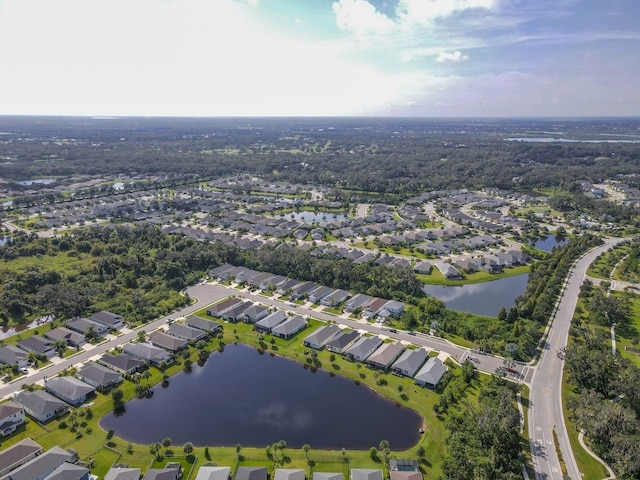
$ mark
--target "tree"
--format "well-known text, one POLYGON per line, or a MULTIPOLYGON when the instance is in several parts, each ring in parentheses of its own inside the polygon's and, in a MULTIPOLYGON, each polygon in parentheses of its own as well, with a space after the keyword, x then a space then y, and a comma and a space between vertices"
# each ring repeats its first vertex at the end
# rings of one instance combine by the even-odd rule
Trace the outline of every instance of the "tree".
POLYGON ((148 391, 150 388, 150 379, 152 375, 149 369, 148 369, 141 373, 141 378, 146 380, 148 391))
POLYGON ((388 441, 386 440, 381 440, 379 446, 379 450, 382 451, 385 463, 386 463, 390 452, 390 445, 388 441))
POLYGON ((378 453, 378 449, 375 447, 371 447, 369 452, 371 460, 377 461, 379 460, 378 453))
POLYGON ((169 437, 165 437, 162 441, 162 445, 164 446, 165 450, 167 453, 171 444, 171 438, 169 437))
POLYGON ((501 306, 497 315, 498 320, 502 321, 502 322, 506 321, 508 317, 507 314, 506 308, 503 306, 501 306))
POLYGON ((192 454, 194 447, 192 443, 190 442, 186 442, 183 446, 183 450, 185 454, 190 455, 192 454))
POLYGON ((159 456, 160 451, 162 447, 162 446, 160 443, 156 442, 154 442, 150 447, 150 453, 156 457, 157 459, 159 456))
POLYGON ((305 454, 306 460, 309 465, 310 461, 308 454, 311 448, 309 444, 304 444, 302 447, 303 450, 305 454))
POLYGON ((115 388, 115 389, 111 391, 111 395, 113 402, 114 409, 117 409, 123 406, 123 404, 124 392, 119 388, 115 388))
POLYGON ((238 459, 240 459, 240 453, 242 449, 242 445, 239 443, 237 444, 236 444, 235 448, 238 459))
POLYGON ((426 455, 426 451, 424 447, 424 446, 420 445, 422 446, 418 447, 416 454, 420 459, 424 459, 425 455, 426 455))
POLYGON ((53 343, 54 351, 55 349, 57 355, 62 358, 67 348, 67 343, 63 340, 58 340, 53 343))

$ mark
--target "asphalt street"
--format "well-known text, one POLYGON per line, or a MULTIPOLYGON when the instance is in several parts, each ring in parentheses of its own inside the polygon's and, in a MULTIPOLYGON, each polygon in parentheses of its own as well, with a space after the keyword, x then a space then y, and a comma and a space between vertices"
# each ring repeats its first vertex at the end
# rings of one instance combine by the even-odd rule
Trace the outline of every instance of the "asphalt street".
POLYGON ((574 480, 581 478, 569 440, 566 426, 564 422, 562 399, 562 380, 564 361, 558 354, 567 344, 569 329, 576 306, 580 288, 586 276, 587 269, 596 257, 624 239, 608 239, 604 245, 584 255, 573 267, 569 275, 552 324, 550 329, 531 382, 531 391, 528 416, 532 458, 537 480, 563 478, 557 453, 554 445, 553 434, 555 429, 562 456, 566 465, 568 476, 574 480))

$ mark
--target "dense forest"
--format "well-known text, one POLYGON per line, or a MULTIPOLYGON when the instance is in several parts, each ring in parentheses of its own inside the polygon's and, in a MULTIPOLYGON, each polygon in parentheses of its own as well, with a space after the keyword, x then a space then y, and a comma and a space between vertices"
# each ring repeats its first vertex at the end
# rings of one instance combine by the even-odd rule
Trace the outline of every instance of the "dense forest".
POLYGON ((7 160, 0 164, 0 177, 14 181, 42 177, 67 177, 74 175, 161 174, 180 177, 196 175, 200 178, 211 178, 237 173, 253 173, 268 179, 327 186, 355 193, 361 191, 376 192, 390 198, 410 196, 427 190, 492 187, 527 190, 550 186, 572 187, 576 179, 600 182, 621 174, 636 174, 640 151, 634 143, 536 142, 508 141, 514 135, 525 138, 537 131, 558 130, 558 134, 581 139, 596 137, 603 132, 621 135, 635 132, 633 120, 536 121, 510 120, 499 121, 395 119, 77 119, 4 117, 0 119, 0 128, 4 134, 0 146, 0 158, 7 160))
POLYGON ((311 280, 325 285, 388 298, 404 299, 422 294, 419 283, 409 268, 395 268, 391 273, 387 267, 369 263, 358 265, 331 257, 316 258, 305 251, 284 245, 244 251, 223 243, 205 244, 180 235, 168 235, 151 226, 112 225, 104 227, 91 227, 53 239, 38 238, 34 235, 17 234, 11 241, 0 248, 0 257, 4 262, 0 267, 0 314, 5 323, 12 319, 19 321, 31 315, 52 313, 61 318, 70 318, 101 309, 113 311, 125 316, 131 322, 148 321, 183 305, 187 300, 178 294, 185 286, 195 283, 211 269, 226 262, 284 275, 301 280, 311 280))
POLYGON ((600 288, 586 282, 581 289, 580 299, 585 308, 580 308, 574 318, 571 332, 572 340, 566 352, 566 366, 570 383, 574 391, 568 402, 570 414, 579 428, 583 428, 594 451, 613 466, 619 479, 640 479, 640 388, 640 369, 631 361, 619 355, 612 355, 609 337, 609 329, 614 322, 619 330, 630 329, 630 318, 629 301, 625 293, 622 297, 609 296, 600 288))

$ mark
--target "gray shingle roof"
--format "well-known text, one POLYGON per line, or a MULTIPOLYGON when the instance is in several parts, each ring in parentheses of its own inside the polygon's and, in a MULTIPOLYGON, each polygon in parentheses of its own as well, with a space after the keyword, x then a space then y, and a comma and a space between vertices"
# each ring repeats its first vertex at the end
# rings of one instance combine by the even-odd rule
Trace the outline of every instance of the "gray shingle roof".
POLYGON ((174 323, 169 326, 167 332, 168 334, 186 340, 193 340, 205 337, 205 334, 202 330, 185 325, 174 323))
POLYGON ((102 365, 92 362, 88 362, 81 367, 76 374, 80 377, 86 378, 99 385, 106 386, 117 381, 121 378, 120 374, 102 365))
POLYGON ((185 347, 188 343, 188 341, 168 334, 160 331, 155 331, 157 332, 152 332, 149 336, 149 341, 154 345, 171 351, 175 351, 185 347))
POLYGON ((409 376, 413 376, 422 365, 428 359, 428 352, 422 348, 412 350, 407 350, 392 364, 392 369, 396 370, 400 370, 409 374, 409 376))
POLYGON ((196 328, 203 331, 208 332, 215 331, 221 328, 221 324, 217 322, 205 319, 201 317, 191 315, 186 317, 185 325, 196 328))
POLYGON ((273 480, 305 480, 306 475, 305 470, 299 469, 291 469, 277 468, 274 473, 273 480))
POLYGON ((429 384, 434 386, 438 384, 447 369, 441 361, 436 357, 431 357, 415 376, 414 379, 419 382, 429 384))
POLYGON ((42 478, 51 473, 58 467, 64 463, 73 459, 73 455, 59 447, 55 446, 14 470, 2 478, 2 480, 32 480, 42 478))
POLYGON ((158 363, 158 364, 171 359, 171 354, 163 349, 154 346, 148 343, 126 343, 123 348, 124 352, 133 356, 143 359, 148 362, 158 363))
POLYGON ((103 364, 109 368, 113 367, 118 370, 126 372, 132 370, 139 368, 147 364, 142 360, 134 357, 128 354, 122 352, 116 355, 111 354, 107 353, 100 358, 99 362, 103 364))
POLYGON ((16 402, 24 406, 28 410, 39 416, 44 416, 48 413, 63 408, 67 408, 69 405, 50 394, 42 390, 37 390, 33 392, 23 391, 17 393, 14 398, 16 402))
POLYGON ((4 471, 12 468, 19 463, 24 462, 24 459, 42 450, 42 447, 30 438, 26 438, 8 448, 4 449, 0 454, 0 471, 4 471))
POLYGON ((116 467, 112 467, 107 473, 104 478, 104 480, 139 480, 140 476, 140 468, 130 468, 122 467, 124 468, 116 467))
POLYGON ((25 351, 15 346, 11 345, 0 346, 0 362, 10 365, 12 365, 17 362, 26 361, 28 357, 28 353, 25 351))
POLYGON ((230 467, 208 466, 201 466, 195 479, 196 480, 228 480, 230 477, 230 467))
POLYGON ((87 468, 69 463, 65 462, 57 468, 49 475, 44 480, 82 480, 86 478, 89 471, 87 468))
POLYGON ((83 396, 89 395, 95 391, 94 387, 91 386, 74 377, 70 377, 53 377, 46 380, 45 386, 46 390, 55 395, 58 394, 70 399, 77 399, 83 396))
POLYGON ((276 333, 282 335, 290 335, 296 332, 300 329, 306 324, 306 320, 302 317, 297 315, 283 322, 272 329, 272 333, 276 333))
POLYGON ((266 480, 268 473, 266 467, 251 467, 239 466, 236 472, 235 480, 266 480))
POLYGON ((303 341, 304 344, 318 345, 322 346, 335 336, 341 332, 340 328, 335 325, 327 325, 318 329, 306 337, 303 341))

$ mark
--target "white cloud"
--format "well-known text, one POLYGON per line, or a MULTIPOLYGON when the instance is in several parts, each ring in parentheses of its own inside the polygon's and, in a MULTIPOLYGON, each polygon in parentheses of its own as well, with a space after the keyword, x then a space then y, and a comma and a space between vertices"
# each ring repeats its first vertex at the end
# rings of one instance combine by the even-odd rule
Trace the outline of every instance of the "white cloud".
POLYGON ((459 63, 465 61, 469 59, 469 55, 463 55, 460 51, 450 52, 442 52, 437 56, 436 61, 440 63, 447 62, 459 63))
POLYGON ((496 0, 399 0, 397 7, 397 11, 403 23, 410 24, 416 23, 425 24, 430 22, 439 17, 445 17, 457 12, 472 9, 493 9, 496 5, 496 0))
POLYGON ((389 34, 394 28, 394 23, 385 15, 377 11, 375 7, 366 0, 340 0, 332 4, 332 9, 336 16, 336 23, 339 28, 343 30, 352 32, 359 36, 365 34, 389 34))

